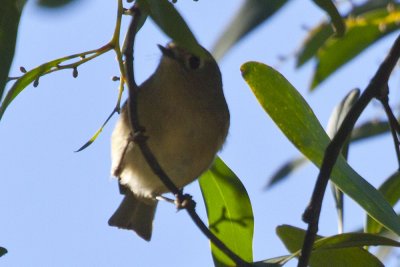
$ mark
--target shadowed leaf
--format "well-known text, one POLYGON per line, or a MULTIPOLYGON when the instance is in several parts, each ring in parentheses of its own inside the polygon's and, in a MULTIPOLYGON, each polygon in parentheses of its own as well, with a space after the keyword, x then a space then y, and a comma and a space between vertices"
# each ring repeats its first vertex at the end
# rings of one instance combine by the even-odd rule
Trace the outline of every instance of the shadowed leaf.
POLYGON ((2 100, 4 91, 8 77, 9 72, 14 55, 17 36, 18 29, 21 13, 26 1, 24 0, 19 1, 11 0, 3 0, 0 6, 0 101, 2 100))
POLYGON ((146 12, 165 34, 169 36, 173 41, 186 49, 194 54, 203 58, 207 57, 206 53, 203 50, 190 30, 188 26, 184 20, 175 8, 172 3, 168 2, 168 0, 139 0, 138 2, 141 8, 144 8, 146 12))
POLYGON ((218 39, 212 50, 212 53, 216 59, 221 59, 229 49, 248 34, 262 23, 266 21, 274 14, 285 4, 289 1, 286 0, 246 0, 232 20, 228 25, 229 25, 218 39))
POLYGON ((314 3, 327 12, 331 19, 331 22, 337 37, 341 37, 345 34, 346 28, 346 26, 342 18, 333 1, 327 0, 313 0, 314 3))
POLYGON ((0 247, 0 257, 1 257, 7 253, 8 252, 7 249, 6 249, 2 247, 0 247))
POLYGON ((308 162, 309 162, 307 158, 303 157, 301 157, 291 160, 286 163, 275 172, 269 180, 268 184, 265 187, 265 189, 270 189, 270 188, 283 180, 290 174, 302 166, 303 166, 308 162))

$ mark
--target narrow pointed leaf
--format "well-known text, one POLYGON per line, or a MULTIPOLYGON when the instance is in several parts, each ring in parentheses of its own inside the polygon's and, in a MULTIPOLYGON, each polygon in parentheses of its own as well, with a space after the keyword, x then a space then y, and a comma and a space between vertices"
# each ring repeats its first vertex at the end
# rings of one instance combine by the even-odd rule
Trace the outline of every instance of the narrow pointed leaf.
POLYGON ((25 0, 18 1, 12 0, 3 0, 0 6, 0 102, 2 99, 12 61, 14 56, 15 48, 17 37, 18 27, 22 10, 25 4, 25 0))
POLYGON ((207 57, 207 56, 197 41, 193 34, 184 20, 179 13, 175 8, 172 3, 167 0, 139 0, 138 2, 140 7, 145 9, 146 12, 164 33, 170 37, 174 42, 184 47, 194 54, 203 58, 207 57))
POLYGON ((337 132, 341 125, 344 119, 352 107, 356 102, 358 99, 360 95, 360 91, 359 89, 355 89, 350 91, 338 105, 333 110, 328 122, 327 131, 328 136, 332 139, 337 132))
POLYGON ((0 121, 4 114, 5 110, 14 99, 31 83, 40 77, 44 73, 52 69, 57 67, 57 65, 69 59, 70 58, 61 58, 46 63, 39 66, 29 71, 19 78, 10 89, 7 94, 0 107, 0 121))
POLYGON ((346 30, 346 26, 342 18, 333 1, 329 0, 313 0, 314 4, 315 3, 321 8, 327 12, 331 19, 331 22, 335 31, 337 37, 342 37, 344 34, 346 30))
POLYGON ((308 161, 308 159, 304 157, 300 157, 289 161, 281 166, 272 176, 269 180, 268 184, 265 187, 265 189, 269 189, 273 186, 280 182, 284 179, 290 174, 299 168, 305 165, 308 161))
POLYGON ((102 131, 108 122, 111 118, 117 111, 117 109, 114 109, 111 114, 110 114, 102 125, 90 139, 81 147, 77 150, 74 152, 79 152, 85 149, 89 146, 95 141, 102 131))
MULTIPOLYGON (((344 98, 334 109, 329 119, 327 129, 327 133, 331 140, 335 136, 343 121, 346 116, 358 99, 360 94, 360 89, 354 89, 347 94, 344 98)), ((331 183, 331 186, 338 216, 338 232, 341 233, 343 232, 344 224, 344 200, 343 193, 335 184, 331 183)), ((349 147, 349 138, 345 143, 343 147, 341 152, 344 158, 347 159, 349 147)))
POLYGON ((289 1, 286 0, 245 0, 243 4, 237 13, 222 34, 218 39, 212 50, 212 53, 216 59, 221 59, 229 49, 248 34, 262 23, 266 21, 274 14, 285 4, 289 1))
POLYGON ((352 142, 361 141, 371 137, 375 137, 381 135, 385 133, 389 133, 390 129, 390 127, 387 121, 384 121, 373 120, 366 122, 354 128, 351 135, 351 140, 352 142))
MULTIPOLYGON (((278 72, 272 68, 261 63, 253 62, 248 62, 241 67, 242 75, 250 87, 264 109, 290 141, 309 159, 318 167, 321 165, 326 147, 330 141, 315 115, 307 103, 294 87, 278 72)), ((359 204, 368 214, 394 232, 400 235, 400 221, 390 205, 378 191, 351 168, 341 155, 335 165, 331 175, 331 180, 346 194, 359 204)))
MULTIPOLYGON (((314 246, 315 250, 312 252, 309 264, 312 267, 326 266, 335 267, 377 267, 384 266, 377 258, 366 250, 359 247, 363 243, 360 238, 355 241, 348 237, 343 238, 336 236, 331 239, 317 236, 314 246)), ((303 229, 287 225, 277 227, 277 234, 291 253, 295 253, 298 256, 304 240, 305 232, 303 229)), ((370 242, 367 238, 364 243, 368 243, 370 242)))
MULTIPOLYGON (((243 259, 248 262, 252 262, 252 245, 254 226, 254 221, 251 203, 246 190, 238 178, 225 164, 220 158, 217 158, 211 168, 202 175, 199 180, 204 201, 206 206, 210 230, 228 246, 232 250, 243 259)), ((219 267, 228 266, 233 266, 235 263, 216 247, 211 243, 213 257, 215 265, 219 267)))
MULTIPOLYGON (((382 193, 386 200, 393 206, 399 201, 400 197, 400 172, 396 172, 388 178, 379 188, 378 190, 382 193)), ((383 226, 375 220, 369 216, 367 216, 367 220, 365 230, 368 233, 379 233, 383 230, 383 226)))

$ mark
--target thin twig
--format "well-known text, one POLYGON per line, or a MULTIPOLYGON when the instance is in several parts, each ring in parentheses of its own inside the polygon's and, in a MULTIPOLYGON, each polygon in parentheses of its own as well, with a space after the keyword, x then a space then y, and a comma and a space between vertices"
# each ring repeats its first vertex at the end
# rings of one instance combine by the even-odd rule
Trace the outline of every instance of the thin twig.
POLYGON ((308 227, 304 241, 300 258, 299 257, 298 267, 307 267, 318 228, 320 213, 323 199, 327 184, 333 168, 344 144, 354 127, 355 123, 370 101, 374 98, 380 99, 384 94, 388 94, 388 79, 400 56, 400 36, 398 36, 388 55, 380 66, 369 84, 358 100, 348 113, 337 133, 327 147, 325 151, 324 157, 312 196, 310 202, 303 215, 303 220, 308 223, 308 227))
POLYGON ((379 100, 381 102, 383 106, 388 119, 392 136, 395 148, 397 158, 398 162, 398 168, 400 171, 400 144, 399 140, 398 133, 400 133, 400 129, 399 124, 395 116, 394 115, 392 110, 389 104, 389 100, 387 96, 379 100))
POLYGON ((140 11, 138 6, 134 5, 129 11, 134 15, 128 29, 123 48, 123 54, 125 57, 125 77, 129 92, 128 107, 129 114, 132 130, 135 136, 141 136, 144 138, 135 138, 134 140, 140 149, 147 163, 155 174, 156 174, 168 189, 177 197, 178 201, 182 203, 186 202, 186 204, 182 206, 188 213, 196 225, 210 241, 235 262, 237 266, 243 267, 252 266, 251 264, 246 262, 230 249, 208 229, 195 210, 196 203, 188 195, 184 195, 182 192, 171 180, 160 165, 152 152, 146 142, 147 138, 143 134, 143 128, 140 124, 139 118, 137 112, 137 97, 138 87, 134 78, 133 55, 133 50, 135 37, 140 16, 140 11))

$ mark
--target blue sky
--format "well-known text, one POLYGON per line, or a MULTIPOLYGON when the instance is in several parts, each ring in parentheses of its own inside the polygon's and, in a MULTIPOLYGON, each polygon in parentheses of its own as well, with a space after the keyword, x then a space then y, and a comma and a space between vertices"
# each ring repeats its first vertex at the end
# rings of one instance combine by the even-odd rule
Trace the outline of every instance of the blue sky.
MULTIPOLYGON (((10 251, 0 261, 6 266, 213 266, 208 242, 184 212, 177 212, 171 204, 161 203, 157 211, 152 241, 147 243, 131 232, 109 227, 106 222, 121 201, 116 180, 110 176, 110 135, 116 119, 116 115, 95 143, 83 152, 74 153, 98 128, 114 107, 117 96, 117 83, 111 81, 111 77, 118 74, 118 67, 114 56, 111 52, 80 67, 78 78, 74 79, 71 71, 60 72, 41 78, 39 88, 29 86, 10 106, 0 123, 0 145, 2 152, 0 199, 1 218, 0 223, 0 244, 10 251)), ((248 191, 253 205, 255 220, 254 258, 260 260, 288 253, 275 234, 275 227, 283 223, 305 228, 300 216, 308 202, 318 170, 310 165, 291 176, 289 180, 268 191, 262 190, 269 176, 285 161, 299 154, 264 112, 241 77, 239 68, 245 61, 256 60, 276 67, 305 97, 323 125, 327 123, 331 110, 349 90, 357 87, 364 88, 391 46, 393 35, 385 39, 334 75, 313 93, 307 92, 314 62, 295 71, 293 55, 308 32, 303 27, 311 27, 326 16, 310 1, 291 1, 283 10, 237 45, 220 63, 225 93, 232 117, 232 124, 226 145, 220 155, 241 179, 248 191), (288 56, 288 60, 282 63, 278 58, 283 55, 288 56)), ((28 69, 55 58, 100 47, 112 37, 116 10, 116 1, 83 0, 59 12, 46 12, 36 7, 32 1, 28 1, 21 20, 15 60, 10 75, 18 75, 18 69, 21 65, 28 69)), ((178 1, 177 7, 202 45, 210 49, 243 1, 216 1, 178 1)), ((353 145, 349 161, 357 171, 374 185, 378 185, 396 169, 395 156, 390 138, 386 136, 353 145)), ((156 44, 165 44, 170 40, 149 21, 138 36, 136 50, 136 70, 139 83, 144 80, 154 71, 160 57, 156 44)), ((337 230, 332 198, 328 192, 323 209, 320 230, 321 235, 333 235, 337 230)), ((350 200, 346 199, 345 230, 350 231, 359 228, 365 220, 362 210, 350 200)), ((198 185, 196 181, 184 189, 198 201, 198 212, 206 219, 198 185)), ((384 117, 379 105, 375 102, 361 118, 384 117)), ((399 76, 395 72, 391 83, 393 88, 399 87, 399 76)), ((398 103, 399 94, 392 90, 391 103, 398 103)))

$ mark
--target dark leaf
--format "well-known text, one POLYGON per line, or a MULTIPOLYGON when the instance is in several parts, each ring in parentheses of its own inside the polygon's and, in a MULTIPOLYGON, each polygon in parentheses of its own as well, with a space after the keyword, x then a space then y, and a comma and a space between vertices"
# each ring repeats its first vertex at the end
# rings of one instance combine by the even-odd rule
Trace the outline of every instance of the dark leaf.
POLYGON ((26 1, 3 0, 0 6, 0 101, 2 100, 4 91, 8 77, 10 68, 14 55, 18 29, 21 13, 26 1))
POLYGON ((327 12, 331 19, 331 22, 335 31, 337 37, 342 37, 344 34, 346 30, 346 26, 343 19, 342 18, 333 1, 329 0, 313 0, 318 6, 327 12))
POLYGON ((212 53, 216 59, 221 59, 229 49, 248 34, 262 23, 266 21, 274 14, 285 4, 289 1, 285 0, 246 0, 241 7, 233 19, 228 25, 229 25, 218 39, 212 50, 212 53))

